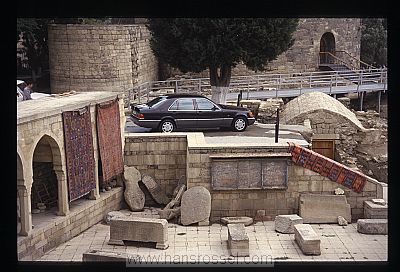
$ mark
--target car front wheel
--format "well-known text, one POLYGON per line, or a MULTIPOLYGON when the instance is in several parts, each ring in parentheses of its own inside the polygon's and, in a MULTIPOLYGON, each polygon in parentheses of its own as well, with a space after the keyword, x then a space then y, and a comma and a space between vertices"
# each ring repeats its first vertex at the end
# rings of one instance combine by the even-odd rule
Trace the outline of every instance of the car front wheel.
POLYGON ((160 125, 160 131, 163 132, 167 133, 172 132, 176 129, 175 126, 174 122, 172 120, 166 119, 168 120, 163 120, 160 125))
POLYGON ((234 119, 233 123, 232 127, 233 125, 233 130, 236 131, 240 132, 244 131, 247 127, 247 122, 245 118, 243 117, 238 117, 234 119))

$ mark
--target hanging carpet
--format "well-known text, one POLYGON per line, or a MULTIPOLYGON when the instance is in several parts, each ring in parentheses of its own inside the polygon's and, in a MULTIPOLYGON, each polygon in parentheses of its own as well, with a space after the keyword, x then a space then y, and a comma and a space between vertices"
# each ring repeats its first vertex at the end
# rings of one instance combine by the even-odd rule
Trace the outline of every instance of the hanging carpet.
POLYGON ((120 123, 120 115, 118 99, 103 103, 97 105, 97 129, 99 150, 100 154, 103 179, 103 187, 109 181, 119 174, 123 173, 124 168, 123 163, 121 132, 120 123))
POLYGON ((62 113, 63 118, 64 136, 66 161, 68 188, 70 202, 79 198, 88 193, 96 187, 95 174, 95 167, 91 119, 89 107, 88 106, 76 111, 68 111, 62 113))

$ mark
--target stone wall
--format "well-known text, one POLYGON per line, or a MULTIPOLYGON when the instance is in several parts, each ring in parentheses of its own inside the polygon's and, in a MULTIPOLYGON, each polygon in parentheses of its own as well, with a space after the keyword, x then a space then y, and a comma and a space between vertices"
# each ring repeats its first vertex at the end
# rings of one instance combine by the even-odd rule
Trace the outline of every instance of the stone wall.
MULTIPOLYGON (((322 35, 326 32, 330 32, 334 35, 335 41, 335 46, 337 51, 343 50, 348 52, 353 56, 359 59, 360 57, 361 30, 360 26, 361 22, 360 18, 300 18, 297 29, 293 35, 295 41, 292 47, 267 65, 267 71, 294 72, 313 71, 318 70, 318 62, 320 47, 320 42, 322 35)), ((232 69, 232 75, 249 75, 266 72, 256 72, 249 70, 244 64, 240 64, 232 69)), ((202 77, 208 77, 210 72, 204 71, 196 75, 202 77)), ((173 68, 172 75, 182 74, 177 70, 173 68)))
POLYGON ((211 184, 211 166, 212 160, 209 156, 213 154, 231 154, 250 153, 252 154, 274 152, 286 152, 288 147, 263 147, 253 148, 217 147, 192 148, 188 147, 188 159, 187 184, 188 188, 199 185, 205 187, 210 191, 212 198, 211 221, 218 222, 221 217, 228 216, 249 216, 261 220, 273 220, 276 215, 285 214, 298 213, 298 201, 300 193, 333 194, 335 188, 340 188, 344 190, 348 201, 352 209, 352 215, 354 220, 363 216, 363 201, 378 197, 382 197, 382 189, 380 193, 375 180, 368 180, 362 192, 357 194, 350 189, 321 176, 317 173, 293 164, 289 160, 288 173, 288 185, 287 189, 231 190, 227 191, 221 190, 213 190, 211 184))
POLYGON ((142 175, 148 175, 153 177, 167 195, 167 196, 172 197, 173 190, 177 185, 179 180, 183 175, 186 179, 186 168, 187 142, 185 134, 174 134, 168 135, 160 133, 153 133, 149 134, 145 133, 126 133, 125 138, 124 161, 126 166, 133 166, 137 168, 142 175))
POLYGON ((141 83, 158 79, 158 61, 151 51, 149 43, 150 33, 144 25, 88 25, 54 24, 48 26, 48 39, 50 67, 50 81, 52 93, 59 93, 72 90, 79 91, 103 91, 124 92, 141 83))
POLYGON ((121 209, 124 205, 123 192, 123 187, 118 187, 100 194, 100 198, 96 200, 87 200, 81 205, 71 208, 71 212, 66 216, 60 217, 45 225, 45 227, 34 229, 30 235, 26 237, 18 237, 17 244, 18 260, 35 260, 43 256, 46 252, 71 239, 101 221, 108 212, 121 209))

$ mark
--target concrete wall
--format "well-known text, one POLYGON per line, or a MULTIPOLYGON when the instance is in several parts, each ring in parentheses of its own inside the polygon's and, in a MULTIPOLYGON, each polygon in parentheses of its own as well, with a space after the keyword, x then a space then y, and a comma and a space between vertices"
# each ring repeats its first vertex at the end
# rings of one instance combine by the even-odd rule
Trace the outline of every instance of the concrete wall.
POLYGON ((59 93, 72 90, 81 91, 107 91, 122 92, 130 89, 137 84, 158 79, 158 62, 150 48, 149 42, 150 34, 145 25, 92 25, 54 24, 48 26, 48 37, 51 93, 59 93))
POLYGON ((77 207, 73 207, 70 214, 66 216, 60 217, 48 224, 43 228, 34 229, 30 235, 26 237, 18 237, 17 244, 18 260, 34 260, 39 258, 45 254, 46 252, 71 239, 102 220, 109 211, 118 210, 122 208, 123 204, 123 188, 118 187, 100 194, 100 198, 96 200, 90 200, 86 201, 81 205, 77 207))
POLYGON ((161 187, 167 195, 171 197, 174 189, 176 187, 181 176, 186 177, 186 168, 187 142, 186 135, 172 134, 171 135, 158 133, 145 134, 141 133, 125 133, 125 142, 124 157, 125 165, 136 167, 142 175, 151 175, 161 187))

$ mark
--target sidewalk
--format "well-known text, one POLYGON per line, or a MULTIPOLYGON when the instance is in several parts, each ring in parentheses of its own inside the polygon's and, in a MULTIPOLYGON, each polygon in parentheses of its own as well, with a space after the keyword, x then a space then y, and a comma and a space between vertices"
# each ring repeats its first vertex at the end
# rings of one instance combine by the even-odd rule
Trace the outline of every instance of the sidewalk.
MULTIPOLYGON (((294 234, 282 234, 274 231, 274 221, 263 221, 246 227, 246 231, 249 237, 250 255, 247 260, 267 256, 274 261, 282 261, 286 262, 295 261, 307 262, 318 261, 352 262, 357 261, 387 261, 387 250, 388 235, 369 235, 357 233, 357 225, 353 223, 346 226, 341 226, 334 224, 312 224, 313 228, 321 238, 321 256, 307 256, 303 254, 294 239, 294 234)), ((125 252, 129 254, 137 254, 146 260, 176 260, 185 257, 190 260, 190 256, 194 256, 200 261, 219 259, 236 259, 230 256, 227 246, 227 226, 216 224, 209 226, 183 226, 175 224, 169 224, 168 229, 169 248, 165 250, 159 250, 147 245, 140 245, 136 244, 122 246, 108 245, 109 235, 109 226, 102 223, 98 223, 83 233, 45 254, 39 261, 82 261, 82 256, 85 251, 93 249, 120 252, 125 252)))

